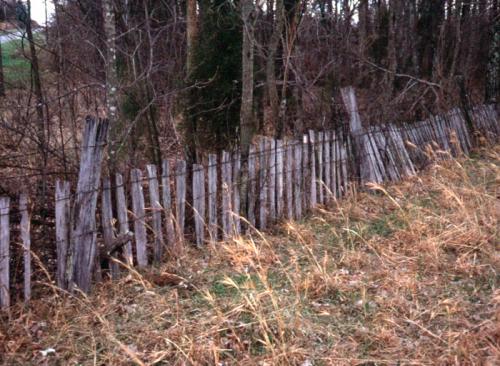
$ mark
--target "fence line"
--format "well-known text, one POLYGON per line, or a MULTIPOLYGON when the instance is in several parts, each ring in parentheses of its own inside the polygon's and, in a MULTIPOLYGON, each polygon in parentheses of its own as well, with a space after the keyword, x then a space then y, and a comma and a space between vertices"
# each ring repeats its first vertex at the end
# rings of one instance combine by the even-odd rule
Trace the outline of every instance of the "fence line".
MULTIPOLYGON (((93 171, 98 164, 103 143, 92 144, 92 137, 84 144, 79 184, 74 195, 69 182, 57 181, 55 188, 55 214, 57 261, 56 283, 63 288, 71 288, 76 260, 95 269, 98 257, 109 256, 130 265, 141 267, 164 260, 168 248, 190 240, 200 246, 246 233, 254 227, 263 231, 280 219, 300 219, 311 209, 328 203, 345 195, 351 185, 372 182, 396 181, 412 175, 431 161, 432 157, 427 151, 433 151, 438 159, 450 155, 469 154, 479 135, 490 142, 497 142, 500 135, 500 126, 495 108, 491 105, 477 106, 470 111, 474 124, 474 131, 469 131, 461 110, 454 109, 445 114, 412 124, 372 126, 364 129, 361 124, 353 91, 346 90, 343 96, 350 114, 350 132, 336 131, 310 131, 298 140, 277 140, 261 137, 256 145, 251 146, 246 157, 238 151, 223 151, 219 160, 216 154, 208 155, 208 164, 195 164, 189 170, 186 161, 177 160, 172 170, 169 161, 164 161, 159 175, 156 165, 147 165, 145 177, 140 169, 130 171, 130 185, 125 184, 121 173, 101 179, 100 172, 93 171), (95 202, 100 191, 100 228, 96 224, 95 202), (75 259, 75 243, 86 247, 86 251, 75 259), (131 198, 131 208, 127 203, 127 192, 131 198)), ((8 307, 10 303, 10 230, 9 217, 13 214, 10 198, 0 196, 0 307, 8 307)), ((23 193, 19 198, 24 265, 24 297, 27 302, 31 296, 31 248, 28 197, 23 193)), ((94 125, 85 127, 87 133, 94 132, 94 140, 103 140, 102 126, 93 121, 94 125)), ((121 269, 116 261, 110 260, 110 272, 113 278, 119 277, 121 269)), ((76 270, 77 276, 86 276, 76 270)))

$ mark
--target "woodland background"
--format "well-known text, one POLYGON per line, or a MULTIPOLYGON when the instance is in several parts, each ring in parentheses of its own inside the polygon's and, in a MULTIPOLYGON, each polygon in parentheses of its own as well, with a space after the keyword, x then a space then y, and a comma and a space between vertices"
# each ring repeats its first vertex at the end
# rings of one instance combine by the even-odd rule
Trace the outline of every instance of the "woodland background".
POLYGON ((500 60, 500 35, 499 2, 495 0, 362 0, 308 1, 286 0, 253 1, 199 0, 124 0, 52 1, 56 11, 47 26, 39 27, 30 21, 30 2, 0 0, 0 15, 5 33, 20 32, 22 39, 2 44, 3 67, 0 63, 0 162, 1 174, 0 193, 9 195, 32 186, 34 176, 43 195, 48 175, 70 177, 77 172, 81 124, 87 114, 110 118, 111 129, 107 164, 114 171, 151 162, 160 165, 162 158, 185 155, 189 162, 198 162, 204 153, 238 145, 244 154, 255 135, 300 136, 309 129, 330 129, 343 124, 347 117, 338 92, 342 86, 353 85, 357 90, 363 123, 412 122, 466 103, 474 104, 497 101, 500 60))

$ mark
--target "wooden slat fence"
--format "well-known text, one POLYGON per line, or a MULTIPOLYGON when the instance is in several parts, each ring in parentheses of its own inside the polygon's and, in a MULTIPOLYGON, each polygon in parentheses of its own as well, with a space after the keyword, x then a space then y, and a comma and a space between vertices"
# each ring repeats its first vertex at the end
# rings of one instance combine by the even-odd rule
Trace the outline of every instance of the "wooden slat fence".
MULTIPOLYGON (((83 173, 82 185, 72 195, 70 182, 57 181, 55 188, 55 218, 58 265, 55 278, 59 287, 68 289, 75 276, 86 276, 84 272, 74 271, 75 260, 80 261, 86 266, 100 257, 109 256, 111 277, 117 277, 129 266, 144 267, 164 261, 175 245, 189 241, 199 246, 251 232, 255 229, 264 230, 280 219, 301 219, 309 210, 343 196, 352 186, 372 182, 396 181, 415 174, 433 158, 442 159, 450 156, 469 153, 477 138, 468 129, 463 114, 459 109, 412 124, 392 125, 388 124, 362 128, 352 89, 343 92, 351 115, 351 131, 310 131, 299 139, 274 140, 262 137, 255 146, 251 146, 247 156, 242 156, 239 151, 223 151, 220 155, 210 154, 207 158, 208 164, 197 164, 189 168, 184 160, 164 161, 161 167, 149 164, 145 170, 131 169, 129 182, 121 174, 101 179, 98 172, 83 173), (72 258, 76 245, 86 246, 80 257, 72 258), (100 201, 97 216, 95 201, 99 195, 100 201), (100 226, 96 226, 96 216, 100 217, 100 226), (82 212, 82 205, 87 205, 86 211, 82 212), (102 183, 97 187, 92 186, 98 181, 102 183), (75 222, 75 213, 80 214, 75 222)), ((28 197, 22 193, 17 200, 0 196, 0 307, 7 307, 11 304, 10 281, 11 226, 9 213, 13 203, 18 206, 21 213, 20 231, 24 262, 24 298, 27 302, 31 296, 30 206, 28 197)), ((494 106, 486 105, 473 108, 471 112, 476 133, 491 142, 497 142, 500 135, 500 124, 494 106)), ((89 151, 85 157, 87 164, 94 163, 102 157, 89 151)), ((95 125, 86 127, 98 141, 103 141, 95 125)))

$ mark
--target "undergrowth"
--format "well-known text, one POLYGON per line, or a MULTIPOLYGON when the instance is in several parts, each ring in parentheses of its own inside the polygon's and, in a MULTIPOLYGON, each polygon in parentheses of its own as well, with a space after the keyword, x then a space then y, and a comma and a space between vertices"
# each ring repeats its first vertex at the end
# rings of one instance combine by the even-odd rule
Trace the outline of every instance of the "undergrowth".
POLYGON ((176 262, 151 272, 131 273, 117 282, 108 282, 99 286, 90 297, 71 297, 58 292, 50 286, 52 295, 32 302, 29 307, 17 306, 3 318, 0 330, 0 358, 5 364, 152 365, 382 365, 477 364, 492 365, 500 363, 499 218, 500 149, 483 150, 474 158, 444 161, 434 165, 419 176, 394 185, 371 185, 368 192, 358 193, 317 211, 301 223, 283 223, 271 234, 257 233, 200 250, 189 249, 176 262))

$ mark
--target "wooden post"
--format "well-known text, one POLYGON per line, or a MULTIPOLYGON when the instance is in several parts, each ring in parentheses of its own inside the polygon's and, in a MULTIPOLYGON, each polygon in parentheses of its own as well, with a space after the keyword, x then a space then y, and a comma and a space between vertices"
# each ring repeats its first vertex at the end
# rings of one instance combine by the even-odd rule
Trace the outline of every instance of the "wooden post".
POLYGON ((97 252, 96 210, 101 173, 101 167, 108 131, 108 120, 98 120, 88 117, 86 121, 82 147, 79 176, 75 199, 72 210, 72 220, 71 237, 69 253, 70 257, 68 268, 71 272, 70 285, 73 290, 73 284, 86 293, 90 292, 92 276, 94 272, 97 252))
POLYGON ((131 172, 131 185, 132 201, 134 220, 134 229, 136 248, 136 254, 138 267, 146 267, 148 263, 147 254, 147 237, 145 219, 146 219, 144 197, 142 183, 142 172, 138 169, 133 169, 131 172))
POLYGON ((224 150, 222 153, 221 169, 222 173, 222 221, 223 237, 225 241, 230 238, 232 234, 231 205, 231 167, 230 154, 224 150))
POLYGON ((315 144, 315 134, 313 130, 309 130, 309 139, 310 149, 309 148, 310 159, 310 208, 315 208, 317 204, 317 195, 316 174, 316 156, 315 149, 316 151, 315 144))
POLYGON ((332 195, 331 178, 331 158, 330 154, 331 132, 327 130, 324 134, 323 148, 324 172, 324 182, 325 200, 325 204, 330 200, 332 195))
POLYGON ((318 140, 316 146, 317 155, 318 163, 318 171, 317 182, 319 194, 319 203, 324 205, 324 179, 323 175, 324 167, 324 157, 323 153, 324 137, 324 132, 318 132, 318 140))
POLYGON ((205 210, 205 178, 204 169, 203 165, 197 164, 193 164, 193 199, 194 219, 195 223, 196 243, 198 247, 202 246, 204 242, 205 210))
POLYGON ((24 297, 25 303, 29 301, 31 297, 31 249, 30 226, 30 221, 28 209, 28 198, 26 194, 22 193, 19 197, 19 210, 21 214, 21 221, 20 225, 21 237, 23 244, 23 253, 24 275, 24 297))
POLYGON ((273 221, 276 219, 276 153, 276 140, 272 139, 267 140, 267 153, 266 153, 268 164, 268 173, 267 177, 268 183, 269 215, 270 220, 273 221))
POLYGON ((217 154, 209 154, 208 159, 208 231, 210 239, 213 243, 217 242, 218 236, 217 203, 217 154))
POLYGON ((288 141, 286 145, 286 193, 287 213, 287 217, 289 220, 293 220, 293 186, 294 188, 293 181, 293 155, 294 151, 292 142, 288 141))
POLYGON ((162 217, 161 213, 163 209, 160 200, 159 184, 158 180, 157 169, 156 165, 147 165, 148 181, 149 195, 152 212, 152 218, 153 220, 152 225, 154 237, 153 254, 154 261, 158 264, 160 263, 162 258, 165 244, 164 239, 163 232, 162 217))
MULTIPOLYGON (((122 174, 117 173, 115 177, 116 189, 116 198, 117 214, 120 230, 120 235, 128 234, 130 230, 129 226, 128 215, 127 202, 125 194, 125 189, 122 174)), ((125 261, 128 266, 133 266, 133 259, 132 244, 130 239, 123 247, 123 254, 125 261)))
MULTIPOLYGON (((309 150, 308 135, 304 133, 302 141, 302 177, 301 181, 302 187, 302 205, 303 209, 307 211, 311 208, 310 194, 307 193, 311 190, 310 182, 311 180, 311 168, 309 162, 309 150)), ((292 146, 292 158, 294 153, 293 143, 292 146)))
POLYGON ((254 145, 250 145, 249 149, 248 162, 248 178, 249 182, 248 197, 248 219, 250 224, 254 227, 256 226, 256 215, 255 211, 256 197, 256 187, 257 183, 256 168, 256 149, 254 145))
POLYGON ((240 183, 241 159, 241 155, 239 151, 238 151, 233 154, 232 189, 232 201, 233 219, 234 231, 235 235, 240 235, 241 233, 240 203, 240 183))
POLYGON ((268 189, 267 180, 267 171, 266 146, 265 139, 261 138, 260 142, 259 165, 259 190, 260 194, 259 205, 259 228, 262 230, 266 229, 267 223, 267 193, 268 189))
POLYGON ((70 197, 70 182, 57 180, 56 182, 55 199, 56 233, 57 261, 57 283, 60 288, 67 289, 69 284, 68 285, 67 271, 70 231, 70 206, 71 202, 70 197))
POLYGON ((294 196, 295 206, 295 213, 296 219, 302 219, 302 202, 301 197, 302 191, 301 193, 302 165, 302 147, 299 141, 294 145, 295 159, 295 168, 294 172, 295 188, 294 192, 295 198, 294 196))
POLYGON ((10 199, 7 197, 0 197, 0 308, 5 308, 10 306, 10 234, 9 219, 10 203, 10 199))
MULTIPOLYGON (((110 178, 106 178, 103 180, 102 201, 102 219, 103 235, 104 243, 106 248, 111 248, 115 237, 113 229, 113 215, 112 211, 111 188, 110 178)), ((119 268, 118 263, 114 262, 110 257, 110 267, 112 278, 117 279, 119 276, 119 268)))
POLYGON ((175 230, 173 222, 172 203, 170 183, 170 169, 169 162, 165 159, 162 163, 162 175, 161 179, 162 189, 162 199, 163 207, 165 214, 165 222, 167 237, 167 244, 172 247, 175 243, 175 230))
POLYGON ((185 215, 185 208, 186 186, 186 161, 181 160, 177 162, 176 167, 176 217, 177 235, 179 243, 184 241, 185 215))
POLYGON ((277 218, 283 218, 284 202, 284 155, 283 140, 277 140, 276 143, 276 191, 277 195, 276 199, 277 205, 277 218))

